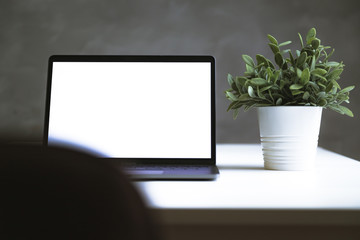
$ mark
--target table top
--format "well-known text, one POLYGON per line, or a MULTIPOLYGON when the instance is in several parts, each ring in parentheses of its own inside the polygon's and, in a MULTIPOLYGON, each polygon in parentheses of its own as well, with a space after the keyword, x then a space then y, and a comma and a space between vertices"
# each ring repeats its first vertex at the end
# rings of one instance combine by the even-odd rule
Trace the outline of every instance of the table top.
MULTIPOLYGON (((360 162, 318 147, 315 169, 308 171, 287 171, 265 170, 263 166, 262 152, 260 144, 217 144, 217 165, 220 171, 219 177, 214 181, 147 181, 135 183, 147 202, 148 206, 152 209, 167 215, 168 220, 175 221, 173 217, 177 215, 176 219, 182 219, 189 222, 190 215, 185 214, 190 211, 195 220, 199 213, 204 221, 205 214, 217 213, 217 217, 226 212, 226 219, 233 221, 229 215, 238 212, 243 214, 262 213, 255 216, 254 221, 259 222, 257 218, 262 216, 265 222, 264 213, 295 212, 304 214, 304 209, 308 211, 306 216, 307 220, 311 211, 317 217, 319 211, 346 213, 348 222, 360 224, 360 162), (357 213, 350 217, 349 213, 357 213), (182 218, 178 215, 186 215, 182 218)), ((267 221, 271 221, 271 214, 266 214, 270 217, 267 221)), ((239 221, 243 221, 238 217, 234 216, 239 221)), ((289 221, 285 217, 282 221, 289 221)), ((246 221, 252 218, 247 217, 246 221)))

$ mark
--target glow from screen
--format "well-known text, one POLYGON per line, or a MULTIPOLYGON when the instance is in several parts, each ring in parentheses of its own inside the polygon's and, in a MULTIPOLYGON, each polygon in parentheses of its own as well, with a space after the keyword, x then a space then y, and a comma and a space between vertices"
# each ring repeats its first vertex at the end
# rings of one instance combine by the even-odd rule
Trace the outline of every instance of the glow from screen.
POLYGON ((52 79, 48 139, 49 145, 59 142, 71 142, 102 153, 107 157, 130 158, 211 158, 211 64, 202 62, 189 63, 185 62, 150 62, 54 62, 52 79))

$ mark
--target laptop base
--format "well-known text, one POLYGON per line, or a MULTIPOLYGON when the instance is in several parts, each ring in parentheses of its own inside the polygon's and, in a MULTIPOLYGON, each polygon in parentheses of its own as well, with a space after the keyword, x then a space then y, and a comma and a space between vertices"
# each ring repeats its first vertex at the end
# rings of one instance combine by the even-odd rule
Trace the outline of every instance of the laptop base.
POLYGON ((215 166, 186 166, 188 165, 180 166, 176 165, 176 166, 167 165, 151 166, 141 166, 137 166, 125 167, 123 168, 124 172, 128 175, 130 179, 135 180, 196 180, 215 180, 219 174, 219 169, 215 166))

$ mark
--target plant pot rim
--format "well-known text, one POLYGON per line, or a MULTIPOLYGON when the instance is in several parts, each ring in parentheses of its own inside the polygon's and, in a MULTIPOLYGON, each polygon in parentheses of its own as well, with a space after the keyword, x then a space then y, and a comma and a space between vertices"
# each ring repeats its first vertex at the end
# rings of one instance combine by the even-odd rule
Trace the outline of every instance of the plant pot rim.
POLYGON ((255 107, 258 108, 324 108, 320 106, 262 106, 260 107, 255 107))

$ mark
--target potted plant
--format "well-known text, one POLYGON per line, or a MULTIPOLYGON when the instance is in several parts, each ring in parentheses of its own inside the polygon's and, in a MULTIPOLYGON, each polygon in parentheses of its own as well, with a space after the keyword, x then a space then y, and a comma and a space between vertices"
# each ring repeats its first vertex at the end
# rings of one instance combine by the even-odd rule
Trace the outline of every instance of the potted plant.
POLYGON ((345 102, 349 104, 349 93, 355 86, 350 86, 342 89, 338 83, 344 67, 343 62, 329 61, 335 50, 330 47, 322 45, 320 39, 316 37, 316 28, 310 28, 304 41, 299 33, 301 48, 294 53, 289 49, 282 50, 284 46, 290 45, 291 41, 280 43, 272 36, 268 34, 269 46, 273 53, 276 66, 270 60, 259 54, 256 55, 256 63, 249 55, 242 55, 246 69, 245 75, 234 77, 229 73, 227 79, 231 89, 225 90, 225 95, 231 102, 227 110, 232 112, 235 120, 241 107, 246 111, 254 107, 257 107, 261 141, 266 169, 287 170, 304 170, 312 167, 316 152, 320 127, 322 109, 327 108, 346 115, 353 117, 351 110, 341 104, 345 102))

